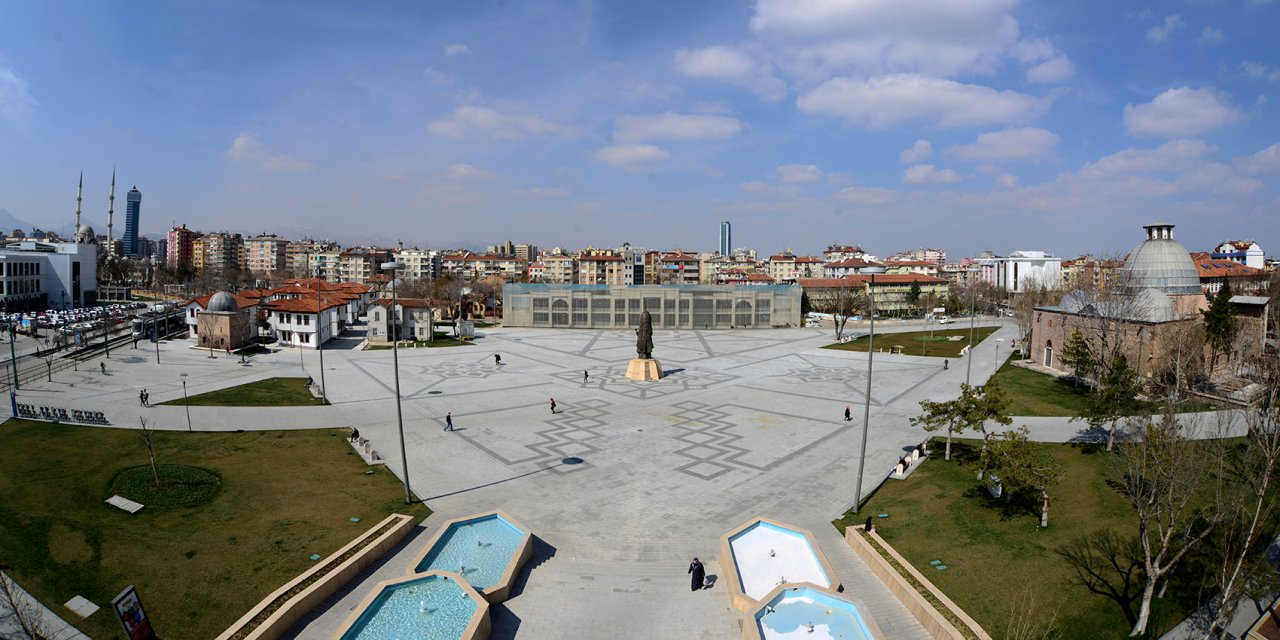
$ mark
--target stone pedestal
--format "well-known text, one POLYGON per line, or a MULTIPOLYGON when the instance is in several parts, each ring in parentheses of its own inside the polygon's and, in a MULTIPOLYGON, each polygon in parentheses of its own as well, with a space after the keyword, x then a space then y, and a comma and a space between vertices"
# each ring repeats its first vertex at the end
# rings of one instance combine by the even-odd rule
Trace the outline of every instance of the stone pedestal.
POLYGON ((627 369, 626 376, 629 380, 644 381, 655 381, 660 379, 662 375, 662 371, 660 363, 655 359, 643 359, 637 358, 630 361, 627 369))

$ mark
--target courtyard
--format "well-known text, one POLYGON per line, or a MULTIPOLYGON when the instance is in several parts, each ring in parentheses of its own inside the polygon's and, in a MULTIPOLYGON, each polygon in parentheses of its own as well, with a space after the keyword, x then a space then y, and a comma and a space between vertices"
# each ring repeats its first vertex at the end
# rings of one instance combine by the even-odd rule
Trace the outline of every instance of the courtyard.
MULTIPOLYGON (((815 329, 654 332, 655 350, 666 376, 656 383, 634 383, 623 376, 636 342, 631 332, 488 328, 470 349, 402 349, 399 355, 409 479, 414 491, 433 511, 424 528, 457 516, 500 508, 528 526, 540 540, 511 600, 494 609, 494 637, 560 638, 568 627, 592 637, 736 638, 740 625, 722 585, 690 594, 685 569, 693 556, 702 557, 710 576, 722 575, 716 547, 720 534, 760 514, 812 530, 850 595, 862 600, 887 636, 925 637, 919 625, 849 549, 829 522, 852 505, 865 388, 866 354, 823 349, 831 334, 815 329), (445 415, 451 411, 456 431, 443 432, 445 415), (853 408, 854 421, 843 421, 845 406, 853 408)), ((146 386, 154 404, 182 398, 182 372, 191 396, 272 377, 312 377, 320 383, 318 354, 288 350, 255 356, 249 364, 188 349, 177 341, 164 344, 160 366, 148 351, 113 353, 105 375, 96 370, 72 372, 19 394, 18 402, 104 412, 112 426, 133 427, 141 414, 160 429, 187 430, 187 406, 138 407, 137 392, 146 386)), ((324 351, 328 406, 280 407, 189 407, 191 430, 355 428, 388 460, 388 471, 400 472, 391 352, 353 350, 356 339, 345 338, 324 351)), ((919 399, 952 396, 966 373, 961 365, 944 370, 934 358, 876 353, 864 492, 879 485, 903 451, 925 437, 907 420, 918 412, 919 399)), ((417 535, 401 552, 315 612, 293 631, 298 638, 328 638, 377 580, 400 571, 429 535, 417 535)), ((973 364, 974 382, 980 383, 995 369, 994 349, 979 349, 973 364)), ((1013 328, 995 332, 1007 342, 1013 328)), ((1055 423, 1046 429, 1079 430, 1055 423)))

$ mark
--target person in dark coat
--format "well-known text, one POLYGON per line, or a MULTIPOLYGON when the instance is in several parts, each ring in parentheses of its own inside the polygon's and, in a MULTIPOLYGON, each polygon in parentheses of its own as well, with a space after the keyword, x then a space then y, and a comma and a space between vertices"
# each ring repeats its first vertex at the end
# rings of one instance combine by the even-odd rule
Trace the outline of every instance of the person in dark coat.
POLYGON ((495 361, 495 365, 501 365, 501 358, 499 354, 495 353, 494 356, 495 361))
POLYGON ((556 408, 557 404, 553 397, 550 400, 550 410, 552 414, 556 414, 556 408))
POLYGON ((691 575, 691 591, 696 591, 702 589, 705 581, 705 568, 696 556, 690 564, 688 571, 691 575))
POLYGON ((844 420, 846 421, 850 421, 851 419, 851 410, 850 408, 847 404, 844 411, 844 420))
POLYGON ((875 526, 873 522, 872 517, 868 516, 865 522, 864 527, 865 532, 875 532, 875 526))

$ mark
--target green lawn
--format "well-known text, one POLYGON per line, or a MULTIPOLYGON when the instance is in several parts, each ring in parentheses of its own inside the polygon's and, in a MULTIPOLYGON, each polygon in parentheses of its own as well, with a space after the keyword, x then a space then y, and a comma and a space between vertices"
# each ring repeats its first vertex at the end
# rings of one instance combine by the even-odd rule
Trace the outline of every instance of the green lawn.
MULTIPOLYGON (((975 477, 978 441, 956 441, 951 462, 942 461, 942 442, 937 442, 932 459, 904 481, 888 480, 868 501, 859 517, 851 512, 835 523, 838 528, 862 522, 868 514, 889 513, 889 518, 875 520, 878 533, 995 638, 1004 637, 1014 602, 1025 601, 1029 592, 1034 592, 1035 610, 1045 620, 1056 611, 1063 638, 1123 639, 1130 628, 1118 604, 1075 583, 1073 570, 1053 551, 1074 536, 1108 528, 1127 535, 1136 535, 1136 520, 1122 496, 1108 484, 1114 473, 1104 453, 1089 452, 1069 445, 1044 445, 1064 465, 1065 477, 1051 494, 1049 528, 1038 528, 1038 504, 1034 501, 998 502, 978 487, 975 477), (940 560, 949 568, 945 571, 935 570, 929 561, 940 560)), ((1155 601, 1150 628, 1159 636, 1196 608, 1194 588, 1176 580, 1164 599, 1155 601)))
MULTIPOLYGON (((996 374, 997 382, 1009 397, 1008 414, 1014 416, 1078 416, 1083 409, 1089 392, 1088 388, 1070 381, 1014 365, 1007 361, 996 374)), ((1220 408, 1209 403, 1187 401, 1178 406, 1178 412, 1214 411, 1220 408)), ((1159 403, 1151 403, 1148 409, 1151 414, 1158 414, 1161 410, 1159 403)))
MULTIPOLYGON (((967 344, 969 328, 957 328, 939 329, 932 331, 885 333, 876 333, 876 351, 887 351, 893 347, 902 346, 904 354, 946 358, 960 358, 960 352, 967 344), (961 340, 948 340, 948 336, 961 336, 961 340)), ((850 342, 827 345, 823 348, 866 352, 869 340, 864 336, 850 342)), ((999 328, 997 327, 978 327, 974 330, 975 342, 979 343, 999 328)))
POLYGON ((322 399, 314 397, 306 387, 307 378, 271 378, 192 396, 185 400, 181 398, 163 403, 169 405, 214 406, 315 406, 324 404, 322 399))
POLYGON ((220 476, 220 486, 211 500, 193 507, 148 506, 134 516, 103 503, 116 476, 133 467, 147 464, 148 456, 137 435, 131 431, 10 420, 0 425, 0 564, 11 565, 14 578, 87 634, 96 638, 119 638, 120 624, 110 614, 110 600, 127 585, 135 584, 161 638, 214 638, 261 599, 312 565, 311 553, 327 556, 391 513, 430 514, 422 505, 405 506, 401 483, 381 466, 373 474, 345 442, 345 430, 226 433, 160 432, 155 437, 157 462, 198 467, 220 476), (62 604, 79 593, 104 608, 86 620, 64 611, 62 604))
POLYGON ((1008 414, 1016 416, 1077 416, 1083 410, 1089 389, 1075 383, 1046 374, 1019 367, 1006 362, 1000 369, 995 377, 999 386, 1007 393, 1009 400, 1008 414))

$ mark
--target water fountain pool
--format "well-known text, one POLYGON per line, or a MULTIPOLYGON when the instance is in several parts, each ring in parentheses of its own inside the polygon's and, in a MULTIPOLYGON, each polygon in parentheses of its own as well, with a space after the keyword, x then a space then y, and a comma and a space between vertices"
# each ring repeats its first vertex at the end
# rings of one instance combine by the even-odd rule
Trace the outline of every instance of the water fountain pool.
POLYGON ((761 601, 760 605, 749 613, 748 623, 754 632, 745 636, 753 639, 768 640, 802 639, 807 640, 878 640, 881 636, 877 626, 853 603, 814 585, 799 584, 777 587, 761 601))
POLYGON ((455 572, 470 585, 481 591, 490 602, 499 602, 505 599, 510 586, 523 563, 531 556, 531 535, 515 521, 498 511, 452 520, 443 525, 436 537, 427 547, 412 569, 417 574, 434 570, 455 572))
POLYGON ((722 567, 726 570, 732 599, 735 607, 744 611, 780 585, 799 582, 806 582, 825 588, 837 589, 839 585, 834 573, 809 533, 805 530, 758 517, 722 537, 721 551, 722 567))
POLYGON ((429 638, 469 640, 487 636, 489 629, 488 604, 480 594, 455 576, 441 572, 433 572, 424 576, 380 583, 350 619, 341 640, 382 640, 402 638, 429 638))

